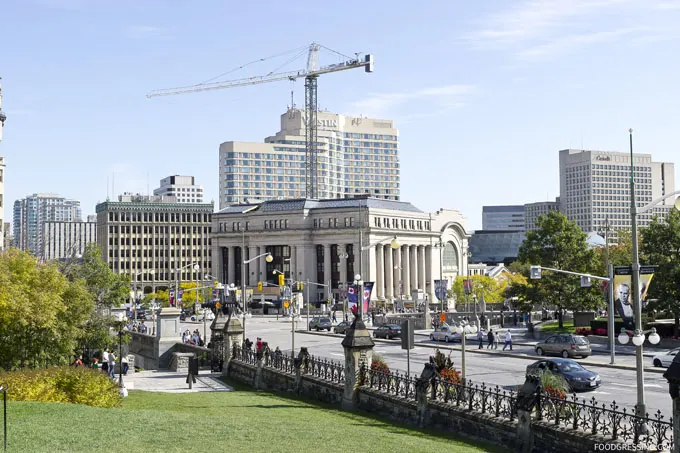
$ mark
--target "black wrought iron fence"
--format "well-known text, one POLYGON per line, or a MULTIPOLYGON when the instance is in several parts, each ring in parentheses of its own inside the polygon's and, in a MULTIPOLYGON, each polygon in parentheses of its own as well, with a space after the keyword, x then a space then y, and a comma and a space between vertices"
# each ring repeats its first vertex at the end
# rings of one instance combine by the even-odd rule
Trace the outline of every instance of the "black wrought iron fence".
POLYGON ((336 383, 344 383, 345 378, 344 367, 342 363, 324 358, 313 356, 309 356, 307 363, 307 373, 313 376, 336 383))
POLYGON ((233 355, 234 359, 253 365, 257 363, 257 357, 256 352, 251 349, 244 348, 234 343, 233 350, 233 355))
POLYGON ((469 380, 463 381, 459 383, 450 382, 436 377, 431 383, 430 394, 430 399, 470 410, 505 418, 512 420, 516 417, 516 411, 517 393, 505 390, 498 386, 488 386, 484 383, 476 384, 469 380))
POLYGON ((416 396, 416 379, 405 374, 401 374, 397 371, 393 372, 385 372, 371 369, 365 370, 363 364, 360 373, 359 382, 371 388, 379 390, 391 395, 411 400, 415 400, 416 396), (365 377, 361 376, 363 373, 365 377))
POLYGON ((543 393, 537 407, 537 419, 551 422, 556 425, 574 429, 579 429, 594 434, 599 434, 614 440, 619 440, 637 445, 658 446, 660 450, 668 448, 673 440, 672 418, 666 420, 659 409, 654 415, 636 416, 635 411, 620 407, 614 402, 608 404, 597 401, 594 397, 589 400, 579 398, 574 394, 570 397, 561 398, 543 393))
POLYGON ((267 350, 265 353, 265 365, 288 373, 295 373, 294 359, 278 350, 273 352, 267 350))

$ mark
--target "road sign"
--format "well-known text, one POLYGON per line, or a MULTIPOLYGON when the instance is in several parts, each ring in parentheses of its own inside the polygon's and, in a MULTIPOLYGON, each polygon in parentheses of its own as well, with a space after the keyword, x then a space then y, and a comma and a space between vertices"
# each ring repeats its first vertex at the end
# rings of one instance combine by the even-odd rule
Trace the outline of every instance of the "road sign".
POLYGON ((440 317, 439 315, 440 320, 442 323, 446 322, 446 318, 447 318, 445 313, 440 313, 440 317))
POLYGON ((290 304, 290 302, 286 300, 286 301, 283 302, 284 308, 289 308, 290 304))

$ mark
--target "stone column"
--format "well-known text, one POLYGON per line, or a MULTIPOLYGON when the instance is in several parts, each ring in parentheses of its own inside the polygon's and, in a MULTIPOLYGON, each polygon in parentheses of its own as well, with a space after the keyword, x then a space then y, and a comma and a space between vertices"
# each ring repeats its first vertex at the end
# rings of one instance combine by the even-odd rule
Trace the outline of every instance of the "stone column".
POLYGON ((410 254, 409 252, 410 246, 406 245, 403 245, 400 250, 402 257, 402 264, 401 275, 403 283, 403 293, 406 298, 410 300, 411 290, 411 281, 410 254))
MULTIPOLYGON (((249 286, 256 286, 256 275, 255 275, 257 267, 257 262, 253 261, 247 265, 246 271, 247 271, 246 281, 247 281, 249 286)), ((251 245, 248 249, 248 259, 254 258, 257 254, 257 248, 251 245)))
MULTIPOLYGON (((297 246, 291 246, 290 248, 291 266, 291 270, 293 277, 294 275, 294 280, 302 280, 298 272, 298 267, 299 265, 297 255, 297 246)), ((263 278, 266 280, 266 277, 263 278)), ((266 266, 265 264, 265 268, 266 270, 266 266)))
POLYGON ((383 246, 384 254, 385 258, 384 262, 385 290, 386 291, 385 298, 388 303, 393 303, 394 298, 393 271, 393 259, 392 250, 390 246, 383 246))
MULTIPOLYGON (((254 265, 254 270, 255 274, 254 276, 255 284, 257 284, 257 282, 261 281, 261 267, 262 263, 260 259, 258 259, 253 263, 254 265)), ((255 247, 255 255, 252 256, 257 256, 261 254, 261 248, 259 247, 255 247)))
MULTIPOLYGON (((401 279, 401 249, 392 249, 390 246, 390 253, 393 254, 394 260, 394 265, 390 270, 393 274, 394 291, 395 297, 402 298, 402 294, 400 290, 399 283, 401 279)), ((402 285, 403 288, 403 282, 402 285)))
POLYGON ((436 302, 433 267, 433 246, 425 246, 425 257, 426 289, 429 301, 432 303, 436 302))
POLYGON ((366 371, 370 368, 374 343, 362 320, 356 317, 351 326, 347 331, 346 335, 342 342, 345 356, 345 382, 342 405, 343 410, 354 410, 358 408, 358 401, 357 384, 363 384, 357 380, 361 378, 359 375, 362 365, 366 371))
POLYGON ((227 261, 228 259, 227 268, 227 276, 228 274, 227 282, 222 282, 226 285, 235 283, 235 248, 232 246, 227 246, 227 261))
MULTIPOLYGON (((369 281, 375 282, 376 275, 375 271, 376 265, 376 247, 370 247, 366 252, 366 262, 363 264, 365 265, 362 276, 362 279, 364 282, 369 281)), ((371 300, 376 300, 376 292, 372 291, 371 300)))
POLYGON ((418 287, 425 293, 427 292, 426 283, 426 277, 425 254, 425 246, 417 246, 418 271, 418 287))
MULTIPOLYGON (((324 281, 319 283, 328 284, 331 278, 331 244, 324 244, 324 281)), ((332 288, 326 286, 324 293, 326 298, 330 297, 331 295, 332 288)))
POLYGON ((410 269, 411 273, 410 277, 411 283, 411 290, 418 289, 418 267, 417 250, 417 246, 410 246, 410 269))
MULTIPOLYGON (((347 269, 347 258, 341 258, 339 260, 339 266, 340 270, 339 274, 340 282, 343 286, 348 282, 347 269)), ((343 257, 346 252, 346 244, 338 244, 338 252, 343 257)))
POLYGON ((384 301, 385 299, 385 293, 384 258, 384 245, 377 245, 376 248, 376 289, 375 289, 378 299, 384 301))

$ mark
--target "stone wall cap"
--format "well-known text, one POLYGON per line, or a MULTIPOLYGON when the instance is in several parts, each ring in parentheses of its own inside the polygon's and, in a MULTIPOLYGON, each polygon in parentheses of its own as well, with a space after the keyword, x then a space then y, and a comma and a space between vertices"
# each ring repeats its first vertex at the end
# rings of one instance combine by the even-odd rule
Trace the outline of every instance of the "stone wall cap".
POLYGON ((348 330, 345 337, 341 343, 343 347, 351 347, 370 348, 374 346, 375 344, 362 320, 356 317, 352 324, 348 330))

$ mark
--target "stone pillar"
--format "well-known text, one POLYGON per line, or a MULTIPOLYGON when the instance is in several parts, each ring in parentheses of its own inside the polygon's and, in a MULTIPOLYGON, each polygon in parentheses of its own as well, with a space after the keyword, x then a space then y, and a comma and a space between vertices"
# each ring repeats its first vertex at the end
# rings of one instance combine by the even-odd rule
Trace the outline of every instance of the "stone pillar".
POLYGON ((232 246, 228 246, 227 249, 227 278, 228 282, 222 282, 226 285, 235 283, 235 248, 232 246))
POLYGON ((154 345, 154 355, 157 361, 157 368, 168 368, 172 357, 172 349, 177 342, 181 341, 180 312, 179 308, 171 307, 163 307, 160 311, 157 317, 156 334, 154 345))
POLYGON ((338 252, 341 257, 339 260, 339 275, 340 282, 343 286, 348 282, 347 269, 347 259, 342 257, 346 252, 346 244, 338 244, 338 252))
POLYGON ((355 318, 346 335, 342 342, 345 356, 345 384, 342 403, 343 410, 353 410, 358 408, 358 394, 356 388, 358 383, 359 373, 363 364, 366 371, 370 368, 374 343, 361 318, 355 318))
MULTIPOLYGON (((376 269, 376 247, 370 247, 365 253, 367 254, 366 259, 365 265, 362 276, 363 282, 370 281, 375 283, 376 275, 375 269, 376 269)), ((377 298, 375 289, 371 294, 371 300, 375 300, 377 298)))
POLYGON ((402 257, 402 263, 401 276, 403 283, 403 293, 406 298, 409 299, 411 298, 411 283, 410 254, 409 252, 410 246, 406 245, 403 245, 400 250, 402 257))
POLYGON ((410 269, 411 273, 410 277, 411 283, 411 291, 418 288, 418 265, 417 250, 417 246, 410 246, 410 269))
MULTIPOLYGON (((332 273, 331 264, 331 244, 324 244, 324 281, 319 283, 328 284, 331 278, 331 271, 332 273)), ((332 289, 331 287, 325 287, 324 293, 326 298, 330 297, 332 289)))
MULTIPOLYGON (((400 287, 399 283, 401 279, 401 249, 392 249, 390 246, 390 253, 393 254, 394 262, 393 268, 389 270, 393 273, 394 293, 396 297, 402 298, 402 291, 400 291, 400 287)), ((402 285, 403 288, 403 282, 402 285)))
MULTIPOLYGON (((293 276, 294 276, 294 280, 302 280, 299 275, 298 270, 299 265, 297 255, 297 246, 290 246, 291 267, 291 271, 293 276)), ((263 249, 262 253, 265 253, 265 250, 263 249)), ((266 276, 264 276, 263 279, 266 280, 266 276)), ((265 265, 264 264, 266 270, 266 263, 265 265)))
POLYGON ((386 290, 385 298, 388 303, 393 303, 394 298, 393 273, 393 269, 392 250, 390 246, 385 246, 387 247, 383 247, 385 257, 384 264, 385 268, 384 272, 385 280, 385 292, 386 290))
POLYGON ((418 246, 417 249, 418 271, 418 286, 425 294, 427 290, 426 285, 426 277, 425 254, 425 246, 418 246))
MULTIPOLYGON (((257 260, 248 264, 246 269, 247 273, 246 281, 247 281, 249 286, 256 286, 256 277, 255 273, 257 268, 257 260)), ((248 259, 254 258, 257 254, 257 248, 251 245, 248 249, 248 259)))
POLYGON ((425 246, 425 262, 426 284, 426 290, 429 302, 433 303, 436 302, 433 267, 433 253, 432 255, 433 247, 431 246, 425 246))
MULTIPOLYGON (((258 281, 261 281, 261 267, 262 263, 260 259, 258 259, 253 263, 254 265, 254 271, 255 273, 254 277, 255 283, 256 285, 258 281)), ((259 247, 255 247, 255 255, 252 256, 257 256, 261 254, 261 248, 259 247)))
POLYGON ((516 450, 523 453, 532 451, 533 439, 531 428, 531 411, 521 409, 517 409, 517 421, 518 419, 517 427, 516 446, 515 444, 516 450))
POLYGON ((376 287, 375 291, 379 300, 385 301, 385 293, 384 258, 384 245, 376 245, 376 287))

